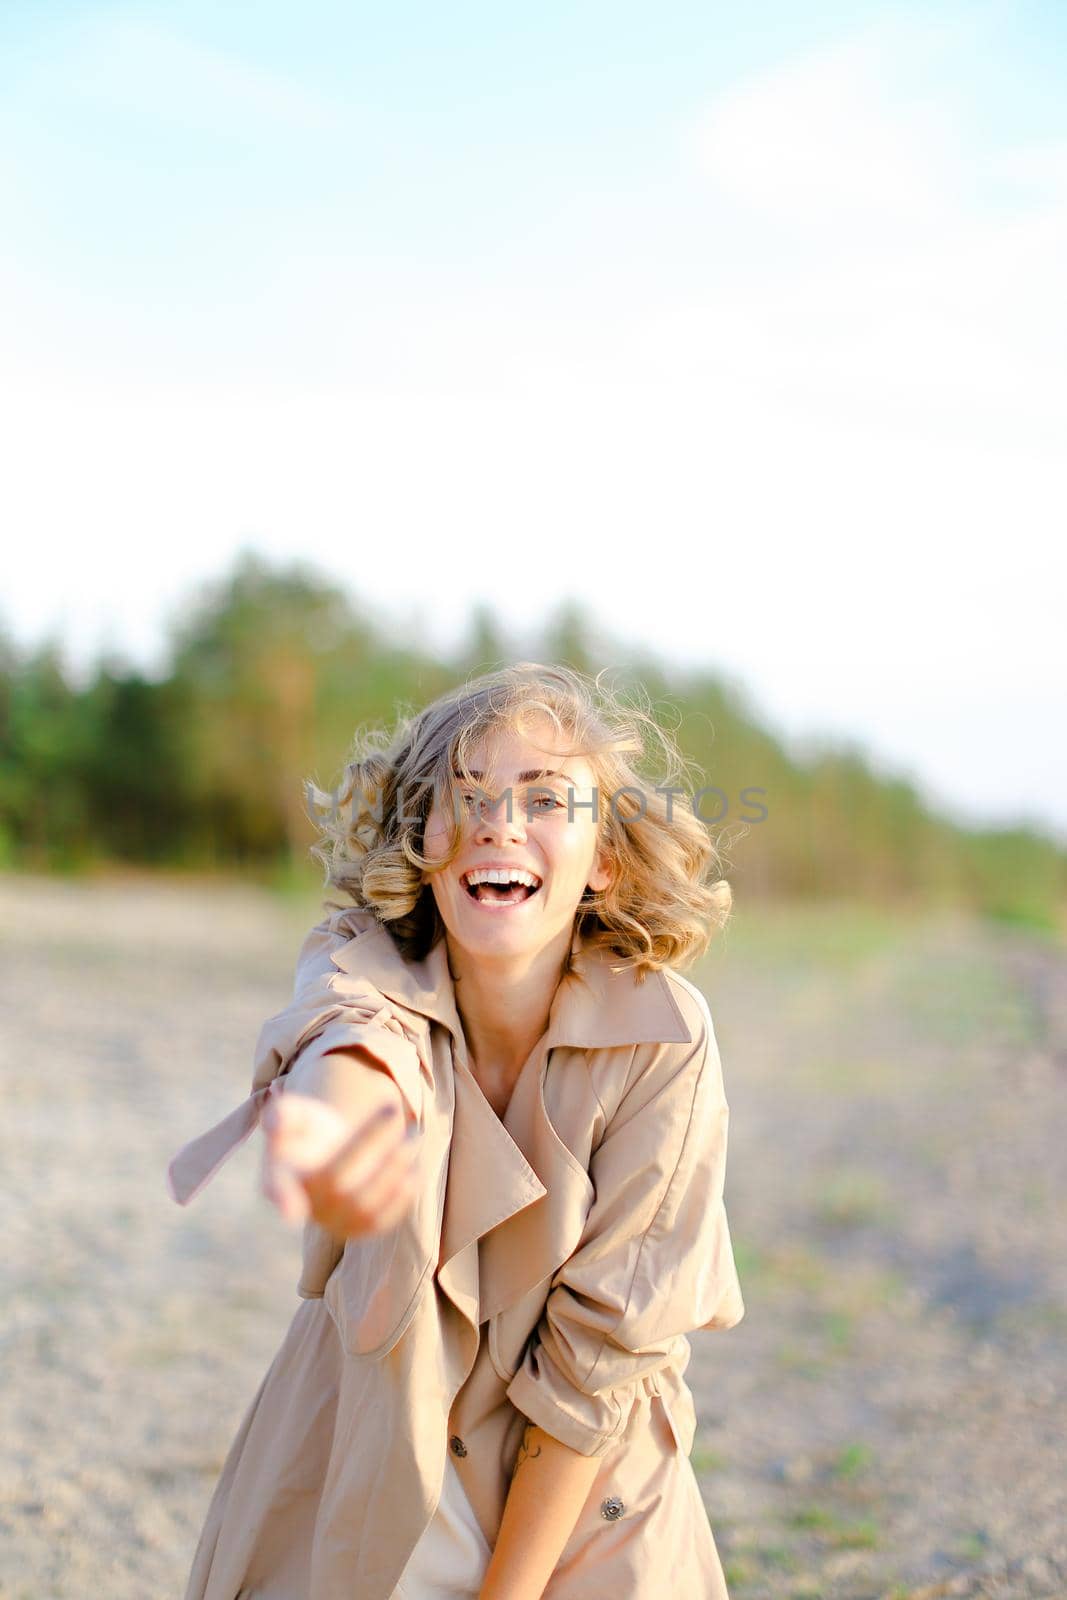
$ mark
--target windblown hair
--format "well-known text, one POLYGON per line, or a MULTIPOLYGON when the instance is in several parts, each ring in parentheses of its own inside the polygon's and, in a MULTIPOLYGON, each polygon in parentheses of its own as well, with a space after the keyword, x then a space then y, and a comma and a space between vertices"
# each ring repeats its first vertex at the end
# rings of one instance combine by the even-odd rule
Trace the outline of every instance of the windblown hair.
POLYGON ((600 946, 625 960, 639 976, 665 966, 682 968, 699 957, 730 916, 731 894, 719 853, 679 782, 690 765, 647 709, 627 704, 601 683, 607 668, 593 679, 569 667, 520 662, 469 680, 411 716, 401 715, 394 731, 359 729, 338 791, 329 795, 308 780, 307 798, 326 818, 312 816, 321 836, 310 852, 325 868, 324 886, 333 885, 387 926, 405 959, 421 960, 445 933, 431 886, 420 877, 449 865, 460 851, 464 826, 461 786, 477 787, 467 761, 481 738, 507 729, 532 738, 546 720, 555 731, 558 755, 583 756, 592 766, 598 791, 597 839, 607 850, 613 876, 604 891, 585 890, 576 912, 576 927, 582 946, 600 946), (449 849, 443 860, 429 861, 423 856, 425 826, 435 800, 452 825, 449 849), (674 796, 656 790, 674 787, 674 796))

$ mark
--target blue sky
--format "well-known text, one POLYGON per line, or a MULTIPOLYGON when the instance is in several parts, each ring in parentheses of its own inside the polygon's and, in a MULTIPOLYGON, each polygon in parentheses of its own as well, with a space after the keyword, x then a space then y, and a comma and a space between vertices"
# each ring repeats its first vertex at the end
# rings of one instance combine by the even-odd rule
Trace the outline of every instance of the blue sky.
POLYGON ((76 667, 107 645, 151 667, 166 619, 193 582, 226 569, 238 545, 311 559, 404 628, 452 644, 476 599, 522 627, 567 593, 581 598, 615 636, 737 677, 783 734, 844 733, 965 816, 1042 818, 1067 833, 1067 759, 1054 735, 1067 695, 1063 626, 1067 349, 1067 14, 1052 5, 664 5, 468 6, 41 4, 0 11, 0 418, 9 453, 0 489, 7 548, 0 616, 21 643, 60 631, 76 667))

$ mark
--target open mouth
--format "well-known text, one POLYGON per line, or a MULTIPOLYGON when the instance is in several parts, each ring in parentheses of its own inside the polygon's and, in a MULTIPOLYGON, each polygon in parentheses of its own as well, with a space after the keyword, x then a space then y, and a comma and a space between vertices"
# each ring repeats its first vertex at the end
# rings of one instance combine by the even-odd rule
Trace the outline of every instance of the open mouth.
MULTIPOLYGON (((522 905, 540 892, 541 880, 534 874, 515 875, 510 881, 495 880, 470 882, 468 874, 464 874, 461 883, 469 898, 476 904, 493 909, 522 905), (533 883, 528 882, 530 878, 535 879, 533 883)), ((480 875, 475 871, 474 875, 477 880, 480 875)))

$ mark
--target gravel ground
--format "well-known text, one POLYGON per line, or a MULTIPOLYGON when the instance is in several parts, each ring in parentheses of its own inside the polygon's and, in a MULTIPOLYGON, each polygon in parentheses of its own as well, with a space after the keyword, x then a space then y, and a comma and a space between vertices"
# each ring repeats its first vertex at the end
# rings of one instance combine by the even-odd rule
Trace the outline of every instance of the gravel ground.
MULTIPOLYGON (((724 940, 691 976, 709 996, 723 1057, 732 1118, 727 1200, 748 1314, 734 1331, 694 1335, 690 1375, 701 1421, 694 1456, 734 1600, 933 1600, 933 1596, 1067 1598, 1067 952, 1037 936, 937 913, 885 914, 859 906, 740 908, 724 940)), ((179 1600, 208 1499, 237 1425, 296 1308, 300 1242, 257 1193, 258 1145, 247 1145, 187 1209, 169 1200, 163 1175, 173 1152, 247 1093, 252 1043, 263 1019, 287 1002, 298 941, 318 915, 317 900, 282 901, 254 888, 138 877, 82 883, 0 876, 5 1113, 0 1131, 5 1208, 0 1436, 0 1595, 6 1600, 179 1600)))

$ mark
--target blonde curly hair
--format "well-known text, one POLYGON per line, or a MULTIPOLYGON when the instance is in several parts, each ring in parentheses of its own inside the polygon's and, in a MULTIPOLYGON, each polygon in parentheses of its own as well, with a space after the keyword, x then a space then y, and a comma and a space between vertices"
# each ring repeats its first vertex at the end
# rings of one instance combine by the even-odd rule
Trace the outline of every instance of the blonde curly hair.
MULTIPOLYGON (((354 906, 371 910, 390 931, 404 958, 420 961, 446 932, 431 888, 421 877, 454 861, 462 845, 462 803, 457 805, 458 785, 473 783, 467 758, 481 737, 502 729, 525 733, 532 723, 545 719, 571 748, 556 753, 586 758, 594 771, 597 789, 612 801, 597 807, 597 843, 605 846, 612 864, 611 883, 602 891, 585 890, 575 916, 581 944, 603 947, 631 965, 640 978, 661 966, 684 967, 699 957, 730 916, 732 896, 706 825, 678 795, 688 767, 671 735, 661 728, 647 708, 625 703, 601 682, 608 668, 592 678, 569 667, 521 661, 468 680, 413 715, 400 714, 395 730, 358 729, 339 790, 329 795, 308 779, 306 789, 320 836, 309 852, 325 866, 325 883, 349 895, 354 906), (452 821, 450 846, 445 858, 429 861, 422 854, 426 822, 435 799, 452 821), (650 778, 638 769, 654 764, 659 770, 650 778)), ((335 910, 350 909, 333 901, 324 901, 335 910)))

